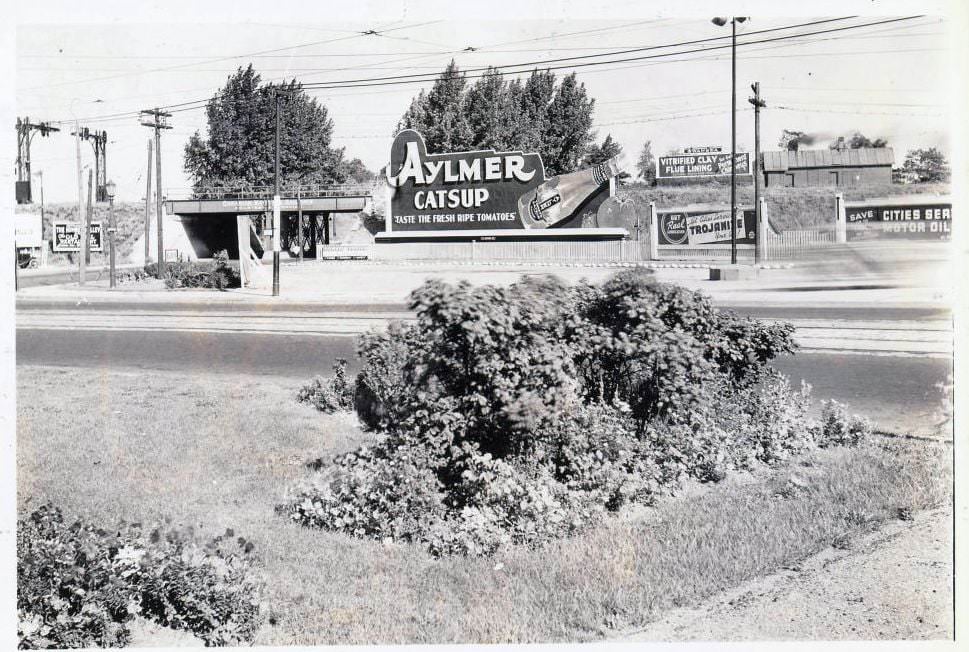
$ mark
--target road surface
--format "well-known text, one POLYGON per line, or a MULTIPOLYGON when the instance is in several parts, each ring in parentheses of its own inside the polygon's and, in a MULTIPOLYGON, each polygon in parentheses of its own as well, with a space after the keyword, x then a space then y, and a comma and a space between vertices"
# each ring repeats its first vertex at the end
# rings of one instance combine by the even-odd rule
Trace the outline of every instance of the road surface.
MULTIPOLYGON (((189 373, 251 374, 306 379, 318 374, 328 374, 335 358, 347 358, 355 368, 354 339, 351 335, 330 335, 162 330, 50 330, 29 328, 17 330, 17 365, 50 365, 152 370, 179 370, 189 373)), ((854 411, 868 415, 883 429, 907 434, 930 434, 942 404, 942 394, 937 384, 946 380, 951 368, 951 359, 919 355, 895 356, 840 352, 836 353, 802 352, 778 360, 775 365, 798 385, 802 379, 812 385, 814 399, 833 398, 849 404, 854 411)))

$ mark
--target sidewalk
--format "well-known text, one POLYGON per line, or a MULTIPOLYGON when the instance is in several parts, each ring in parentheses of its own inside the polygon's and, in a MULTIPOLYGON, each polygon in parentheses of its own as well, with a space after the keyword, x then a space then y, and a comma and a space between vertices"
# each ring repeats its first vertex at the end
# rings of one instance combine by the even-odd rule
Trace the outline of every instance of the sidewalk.
MULTIPOLYGON (((554 275, 571 284, 584 279, 594 283, 601 282, 631 264, 584 266, 557 264, 513 264, 397 263, 393 264, 358 261, 340 262, 309 262, 281 267, 281 296, 272 298, 270 289, 245 288, 222 292, 207 290, 134 289, 122 285, 111 291, 105 279, 90 281, 80 288, 74 283, 24 288, 17 293, 17 306, 24 309, 39 304, 81 305, 86 304, 163 304, 219 306, 250 306, 255 309, 302 305, 333 306, 386 306, 397 310, 404 305, 410 292, 431 277, 454 283, 465 280, 475 285, 493 284, 507 285, 527 275, 554 275)), ((909 275, 884 273, 862 277, 855 274, 837 275, 827 272, 822 276, 805 268, 771 269, 761 270, 758 278, 744 281, 708 281, 708 266, 686 263, 653 269, 657 280, 704 292, 718 305, 756 305, 826 307, 835 304, 846 307, 949 308, 953 297, 935 277, 914 279, 909 275)))

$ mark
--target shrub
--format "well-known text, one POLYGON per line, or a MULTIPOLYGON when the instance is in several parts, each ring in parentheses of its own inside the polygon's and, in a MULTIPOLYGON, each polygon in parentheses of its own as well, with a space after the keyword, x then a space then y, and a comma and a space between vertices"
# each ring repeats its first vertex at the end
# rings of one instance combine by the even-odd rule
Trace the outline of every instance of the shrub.
MULTIPOLYGON (((652 275, 633 270, 618 274, 599 287, 584 283, 570 287, 551 277, 531 277, 505 288, 429 281, 410 295, 417 321, 362 336, 358 349, 363 364, 354 386, 354 405, 364 425, 383 434, 377 444, 334 459, 313 479, 292 489, 283 510, 298 522, 363 537, 422 542, 434 554, 490 554, 504 544, 534 545, 587 528, 607 513, 631 504, 648 504, 687 478, 718 482, 732 470, 776 463, 821 441, 852 443, 851 435, 824 434, 805 425, 808 387, 795 390, 769 364, 779 354, 794 351, 793 328, 785 324, 765 324, 715 309, 703 295, 656 282, 652 275)), ((305 392, 320 393, 326 406, 334 403, 333 392, 320 381, 305 392)))
POLYGON ((130 639, 129 623, 137 614, 167 627, 191 632, 209 645, 251 644, 260 621, 258 602, 260 584, 253 576, 253 544, 229 531, 200 548, 186 533, 172 528, 155 528, 147 535, 139 523, 106 530, 79 521, 67 526, 59 509, 47 504, 18 521, 17 542, 18 564, 17 605, 21 647, 113 647, 126 645, 130 639))
MULTIPOLYGON (((191 261, 181 262, 168 262, 165 266, 165 284, 169 289, 182 288, 199 288, 216 289, 223 291, 228 288, 241 286, 241 276, 230 266, 227 250, 221 250, 214 255, 212 263, 191 261)), ((157 263, 150 263, 145 265, 144 272, 151 277, 157 274, 157 263)))
POLYGON ((372 332, 361 335, 358 341, 357 354, 362 360, 362 368, 357 376, 354 387, 354 406, 359 418, 366 427, 375 430, 382 430, 403 418, 403 400, 414 389, 409 385, 412 379, 414 363, 422 358, 421 352, 425 343, 418 328, 393 321, 384 332, 372 332))
POLYGON ((823 447, 852 445, 856 445, 871 435, 873 430, 873 425, 869 419, 856 415, 849 415, 845 405, 835 400, 827 400, 822 402, 822 409, 820 423, 814 426, 815 433, 819 446, 823 447))
POLYGON ((330 378, 315 377, 310 383, 302 387, 297 396, 297 401, 309 403, 322 412, 329 413, 352 410, 354 406, 354 390, 347 376, 348 362, 344 359, 338 358, 333 366, 334 376, 330 378))

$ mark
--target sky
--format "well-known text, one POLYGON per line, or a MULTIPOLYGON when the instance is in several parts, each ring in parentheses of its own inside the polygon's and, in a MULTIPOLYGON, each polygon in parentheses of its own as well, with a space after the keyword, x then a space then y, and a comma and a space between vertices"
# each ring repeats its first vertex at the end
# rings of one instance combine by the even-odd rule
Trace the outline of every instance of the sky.
MULTIPOLYGON (((656 155, 688 146, 730 146, 730 49, 707 50, 729 43, 729 28, 710 23, 713 7, 700 3, 658 3, 645 10, 638 3, 608 2, 609 11, 596 11, 596 3, 538 3, 539 11, 516 12, 516 3, 492 2, 470 11, 438 10, 434 3, 403 4, 404 10, 366 1, 336 20, 324 9, 297 11, 286 4, 275 13, 240 2, 222 5, 236 11, 189 13, 176 1, 167 15, 159 5, 144 14, 112 4, 112 11, 76 13, 66 10, 19 17, 13 53, 13 112, 32 121, 60 121, 62 132, 32 140, 33 172, 42 171, 47 202, 77 201, 76 159, 72 123, 108 131, 107 168, 121 201, 143 199, 149 130, 135 117, 115 114, 209 98, 238 67, 252 63, 264 80, 287 79, 316 82, 440 72, 453 57, 462 69, 574 57, 564 65, 661 54, 652 59, 573 68, 595 102, 594 124, 598 142, 609 134, 622 145, 632 167, 647 139, 656 155), (668 48, 658 46, 719 37, 725 40, 668 48), (619 55, 608 53, 643 48, 657 48, 619 55)), ((888 140, 899 166, 907 150, 922 146, 951 151, 950 77, 953 60, 946 18, 929 14, 921 18, 738 47, 737 57, 737 147, 742 151, 753 150, 753 112, 748 102, 750 84, 759 80, 767 108, 761 113, 762 150, 776 149, 782 128, 818 134, 817 148, 826 147, 834 137, 858 132, 888 140)), ((310 91, 327 107, 334 122, 334 143, 375 171, 385 164, 396 125, 413 96, 432 82, 394 86, 310 91)), ((764 7, 738 27, 738 43, 868 23, 924 12, 916 3, 883 3, 873 15, 870 3, 811 3, 811 15, 781 15, 764 7), (847 16, 846 20, 761 34, 752 32, 847 16)), ((183 146, 192 133, 205 131, 204 110, 174 111, 171 129, 162 133, 163 186, 167 197, 186 193, 191 182, 182 169, 183 146)), ((82 142, 82 165, 93 165, 93 147, 82 142)))

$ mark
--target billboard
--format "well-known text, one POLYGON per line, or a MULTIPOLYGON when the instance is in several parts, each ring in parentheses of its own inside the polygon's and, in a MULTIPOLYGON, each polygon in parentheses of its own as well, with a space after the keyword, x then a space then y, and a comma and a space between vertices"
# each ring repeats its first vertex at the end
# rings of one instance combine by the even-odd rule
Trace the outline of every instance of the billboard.
MULTIPOLYGON (((657 244, 661 246, 688 247, 730 243, 730 209, 715 211, 682 211, 657 213, 657 244)), ((736 240, 738 244, 754 244, 756 239, 755 226, 755 215, 753 209, 743 209, 736 212, 736 240)))
POLYGON ((923 204, 845 206, 846 226, 846 240, 853 241, 888 239, 908 239, 949 240, 951 236, 951 225, 952 207, 951 203, 927 203, 923 204))
MULTIPOLYGON (((55 253, 68 252, 78 252, 80 249, 82 226, 79 222, 53 221, 52 226, 52 249, 55 253)), ((91 222, 89 233, 89 247, 92 252, 103 252, 102 222, 91 222)))
POLYGON ((39 214, 21 213, 15 214, 15 239, 16 247, 21 248, 35 248, 43 246, 42 229, 42 219, 39 214))
POLYGON ((390 204, 390 230, 394 232, 541 229, 566 225, 574 217, 595 212, 608 196, 609 179, 622 172, 619 156, 583 170, 546 179, 543 163, 539 154, 516 151, 500 152, 489 150, 436 154, 428 154, 423 137, 417 131, 405 130, 397 134, 392 144, 390 162, 386 170, 386 179, 392 189, 390 204))
MULTIPOLYGON (((727 153, 711 152, 665 156, 657 158, 657 179, 723 176, 731 174, 731 155, 727 153)), ((750 175, 750 160, 749 153, 736 153, 737 174, 744 175, 750 175)))

